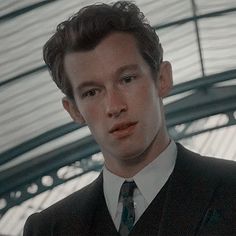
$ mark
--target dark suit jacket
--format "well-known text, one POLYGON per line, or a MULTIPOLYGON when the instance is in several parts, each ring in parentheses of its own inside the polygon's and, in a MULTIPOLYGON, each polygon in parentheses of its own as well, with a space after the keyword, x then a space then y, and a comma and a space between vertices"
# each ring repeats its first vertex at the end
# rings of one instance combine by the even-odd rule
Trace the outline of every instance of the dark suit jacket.
MULTIPOLYGON (((236 162, 229 161, 201 156, 186 149, 182 146, 178 144, 178 152, 176 164, 173 172, 170 178, 163 208, 163 213, 159 225, 158 231, 155 235, 164 236, 176 236, 182 235, 186 236, 199 235, 212 235, 217 236, 236 235, 236 162)), ((119 235, 116 231, 108 210, 106 206, 103 191, 103 182, 101 174, 94 182, 57 203, 40 213, 36 213, 29 217, 25 225, 24 232, 24 236, 47 236, 51 235, 62 236, 70 236, 81 235, 85 236, 104 235, 110 236, 119 235), (101 226, 95 231, 94 226, 97 221, 101 222, 101 226)), ((145 224, 144 230, 142 235, 154 235, 150 233, 145 233, 145 224)))

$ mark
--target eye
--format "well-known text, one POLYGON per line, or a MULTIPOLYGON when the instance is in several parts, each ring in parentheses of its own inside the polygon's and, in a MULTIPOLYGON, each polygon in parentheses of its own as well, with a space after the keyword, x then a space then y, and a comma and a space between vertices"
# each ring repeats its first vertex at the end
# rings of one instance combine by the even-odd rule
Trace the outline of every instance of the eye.
POLYGON ((123 82, 126 83, 130 83, 137 77, 133 75, 127 75, 129 76, 124 76, 122 79, 123 82))
POLYGON ((95 96, 97 94, 98 90, 96 89, 92 89, 87 91, 83 93, 82 94, 82 98, 91 97, 95 96))

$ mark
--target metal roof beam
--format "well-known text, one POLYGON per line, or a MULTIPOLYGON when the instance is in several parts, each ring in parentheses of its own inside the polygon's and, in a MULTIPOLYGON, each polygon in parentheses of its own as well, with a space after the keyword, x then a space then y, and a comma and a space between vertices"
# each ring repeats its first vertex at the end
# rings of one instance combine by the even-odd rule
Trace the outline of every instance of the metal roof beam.
POLYGON ((183 139, 192 137, 206 132, 210 132, 219 129, 229 127, 235 125, 236 125, 236 117, 234 116, 234 112, 236 111, 231 111, 223 114, 226 115, 228 119, 228 121, 223 124, 217 125, 213 127, 207 128, 201 126, 198 130, 194 131, 192 129, 190 133, 189 131, 189 127, 191 130, 191 127, 190 127, 195 121, 194 122, 190 121, 191 122, 180 124, 185 126, 183 130, 179 131, 176 130, 176 126, 173 126, 168 129, 171 136, 172 137, 177 141, 183 139))
POLYGON ((202 50, 200 38, 199 28, 198 24, 197 13, 197 9, 196 5, 195 0, 191 0, 192 6, 192 8, 194 19, 195 32, 196 32, 197 41, 199 56, 201 67, 202 75, 203 79, 205 76, 204 61, 203 62, 202 50))
POLYGON ((28 160, 22 163, 4 170, 0 174, 0 195, 1 195, 11 190, 24 183, 28 183, 36 178, 43 176, 48 173, 54 170, 73 163, 73 162, 78 161, 82 159, 92 155, 100 151, 98 144, 94 140, 92 136, 87 136, 87 137, 69 144, 63 146, 54 150, 36 157, 34 159, 28 160))
POLYGON ((219 73, 206 76, 205 77, 204 79, 201 77, 194 80, 189 81, 178 84, 174 86, 169 96, 175 95, 192 90, 197 90, 201 89, 205 90, 207 87, 211 87, 216 84, 218 83, 236 79, 236 69, 231 69, 233 70, 230 70, 219 73))
POLYGON ((19 16, 33 10, 48 4, 54 2, 58 0, 47 0, 45 1, 44 1, 30 5, 28 6, 17 10, 4 15, 0 17, 0 24, 2 21, 6 21, 19 16))
POLYGON ((234 12, 236 11, 236 7, 231 7, 233 8, 223 9, 225 10, 216 11, 204 14, 202 14, 195 16, 189 17, 175 21, 174 21, 167 23, 154 26, 153 25, 154 29, 159 30, 163 28, 165 28, 173 26, 180 25, 190 22, 194 21, 195 19, 197 20, 212 17, 216 17, 227 14, 228 13, 234 12))
POLYGON ((190 95, 175 102, 169 104, 165 106, 165 110, 167 122, 167 126, 170 127, 180 124, 193 121, 202 118, 222 113, 225 113, 236 110, 236 84, 235 86, 219 87, 213 87, 208 89, 207 92, 203 91, 198 91, 190 95))
POLYGON ((47 68, 47 66, 45 65, 41 66, 40 66, 36 68, 34 68, 30 70, 20 74, 11 78, 7 79, 3 81, 0 81, 0 87, 11 83, 20 79, 24 79, 28 76, 41 71, 45 71, 47 68))
POLYGON ((21 155, 39 146, 51 141, 76 130, 84 126, 76 124, 77 123, 71 122, 66 124, 48 131, 31 139, 20 144, 0 154, 0 165, 1 165, 15 158, 16 157, 21 155))

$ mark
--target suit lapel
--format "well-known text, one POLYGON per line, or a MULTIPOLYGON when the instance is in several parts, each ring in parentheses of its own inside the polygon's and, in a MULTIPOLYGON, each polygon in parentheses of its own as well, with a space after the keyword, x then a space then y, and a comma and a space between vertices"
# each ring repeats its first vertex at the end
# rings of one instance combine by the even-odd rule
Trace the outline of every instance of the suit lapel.
POLYGON ((95 235, 93 236, 100 235, 108 236, 115 235, 119 235, 115 227, 107 207, 104 196, 103 189, 103 179, 102 172, 98 177, 92 184, 88 186, 86 194, 86 198, 84 203, 83 212, 81 212, 81 206, 80 209, 80 220, 82 217, 84 226, 83 228, 82 235, 95 235))
POLYGON ((94 180, 91 184, 87 186, 82 190, 78 191, 78 194, 75 207, 76 211, 76 217, 73 217, 74 223, 71 223, 73 226, 72 232, 78 233, 79 231, 79 235, 90 235, 90 232, 93 227, 94 220, 94 216, 100 203, 101 196, 103 193, 103 181, 102 174, 101 172, 97 179, 94 180), (83 203, 82 205, 80 204, 83 203))
POLYGON ((107 207, 104 195, 101 195, 101 198, 97 204, 99 205, 94 213, 94 220, 89 235, 98 236, 102 236, 100 235, 107 236, 119 236, 119 234, 116 229, 107 207))
POLYGON ((217 185, 217 181, 208 176, 207 170, 201 164, 201 159, 199 162, 199 156, 185 149, 180 145, 178 145, 178 153, 175 168, 171 177, 171 182, 167 194, 166 202, 164 206, 163 215, 160 226, 159 235, 196 235, 207 211, 217 185))

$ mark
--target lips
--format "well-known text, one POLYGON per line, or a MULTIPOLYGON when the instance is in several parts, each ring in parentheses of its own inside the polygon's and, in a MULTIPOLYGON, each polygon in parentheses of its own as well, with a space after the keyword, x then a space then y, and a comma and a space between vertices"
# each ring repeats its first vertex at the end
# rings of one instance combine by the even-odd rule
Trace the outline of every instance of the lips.
POLYGON ((124 123, 120 123, 115 125, 110 129, 111 130, 108 132, 112 134, 118 138, 122 138, 128 136, 132 133, 135 128, 135 127, 138 122, 122 122, 124 123))
POLYGON ((117 131, 126 129, 131 126, 135 125, 137 122, 128 122, 126 123, 120 123, 115 125, 110 129, 109 133, 112 133, 117 131))

